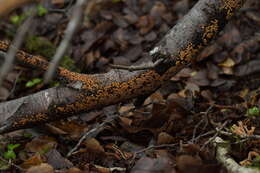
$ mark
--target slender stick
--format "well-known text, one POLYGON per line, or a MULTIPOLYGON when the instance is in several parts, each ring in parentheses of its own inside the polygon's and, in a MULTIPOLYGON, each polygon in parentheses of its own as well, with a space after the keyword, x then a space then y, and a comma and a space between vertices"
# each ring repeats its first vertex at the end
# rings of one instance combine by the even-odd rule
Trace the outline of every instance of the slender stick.
POLYGON ((44 82, 47 83, 52 79, 55 72, 61 60, 69 46, 69 44, 74 34, 82 16, 83 7, 86 2, 85 0, 77 0, 77 2, 74 9, 73 10, 73 14, 72 18, 69 23, 65 31, 65 35, 64 38, 58 48, 49 66, 49 68, 44 77, 44 82))

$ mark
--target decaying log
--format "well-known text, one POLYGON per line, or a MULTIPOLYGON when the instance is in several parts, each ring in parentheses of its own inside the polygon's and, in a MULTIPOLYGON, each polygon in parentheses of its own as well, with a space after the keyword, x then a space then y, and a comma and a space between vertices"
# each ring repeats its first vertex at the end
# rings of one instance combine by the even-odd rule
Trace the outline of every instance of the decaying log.
MULTIPOLYGON (((235 11, 241 7, 245 0, 200 0, 183 19, 179 21, 157 45, 150 53, 152 59, 164 58, 164 60, 152 69, 131 72, 124 70, 114 69, 107 73, 101 74, 89 75, 72 72, 60 67, 57 70, 57 78, 64 82, 63 86, 48 89, 32 95, 11 101, 0 103, 0 132, 3 133, 19 129, 30 127, 34 125, 52 121, 63 118, 94 109, 96 109, 140 96, 152 93, 184 67, 191 63, 195 59, 197 54, 215 37, 235 11)), ((49 63, 45 61, 40 57, 31 55, 19 50, 16 56, 17 62, 24 65, 46 71, 49 63)), ((7 52, 9 45, 0 40, 0 51, 7 52)))

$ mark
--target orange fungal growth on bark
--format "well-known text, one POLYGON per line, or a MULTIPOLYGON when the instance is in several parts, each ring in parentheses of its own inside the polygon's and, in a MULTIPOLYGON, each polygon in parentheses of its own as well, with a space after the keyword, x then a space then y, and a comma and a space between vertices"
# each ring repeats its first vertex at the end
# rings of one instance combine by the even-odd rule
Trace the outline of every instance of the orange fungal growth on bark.
POLYGON ((219 28, 218 24, 218 20, 216 19, 215 19, 211 21, 211 24, 207 26, 203 26, 202 28, 204 31, 202 38, 204 44, 206 45, 209 41, 210 40, 214 37, 216 33, 218 33, 219 28))
MULTIPOLYGON (((188 43, 187 47, 184 49, 180 51, 179 55, 180 59, 180 63, 182 64, 186 64, 187 62, 191 62, 192 57, 194 57, 199 51, 199 49, 195 47, 192 43, 188 43)), ((177 63, 175 64, 178 64, 178 60, 177 63)))
POLYGON ((242 5, 244 1, 245 0, 222 0, 223 4, 223 7, 221 7, 227 11, 226 18, 228 19, 234 15, 234 11, 242 6, 242 5))
POLYGON ((12 126, 15 128, 16 127, 22 126, 28 123, 29 121, 29 123, 43 121, 47 119, 47 117, 48 119, 47 114, 41 113, 39 113, 33 116, 29 115, 30 116, 25 116, 17 121, 16 120, 12 126))

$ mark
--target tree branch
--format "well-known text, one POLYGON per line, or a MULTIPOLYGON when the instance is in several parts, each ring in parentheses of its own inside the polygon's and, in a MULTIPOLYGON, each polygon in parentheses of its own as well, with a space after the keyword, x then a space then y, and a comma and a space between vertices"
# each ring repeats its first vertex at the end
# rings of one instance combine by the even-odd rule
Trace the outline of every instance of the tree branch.
POLYGON ((86 2, 86 0, 77 0, 75 7, 73 10, 73 13, 72 18, 68 24, 68 25, 65 31, 65 35, 63 40, 61 42, 51 62, 47 72, 45 74, 44 78, 44 82, 47 83, 51 80, 55 72, 55 70, 58 67, 61 60, 69 46, 69 44, 74 34, 82 16, 83 7, 86 2))
MULTIPOLYGON (((193 60, 195 60, 196 56, 201 50, 205 46, 213 39, 236 10, 242 6, 244 0, 200 0, 183 19, 178 22, 150 53, 154 60, 163 58, 164 60, 153 69, 129 72, 129 71, 114 69, 107 73, 91 75, 81 74, 69 71, 63 68, 57 68, 57 78, 65 82, 65 86, 48 89, 32 95, 0 104, 0 121, 1 125, 0 132, 2 133, 32 126, 36 124, 42 123, 71 116, 79 113, 99 108, 143 95, 152 93, 179 71, 193 60)), ((19 50, 16 56, 17 60, 22 64, 46 71, 48 67, 48 63, 38 56, 33 56, 19 50)), ((0 51, 6 51, 8 47, 6 43, 0 42, 0 51)))

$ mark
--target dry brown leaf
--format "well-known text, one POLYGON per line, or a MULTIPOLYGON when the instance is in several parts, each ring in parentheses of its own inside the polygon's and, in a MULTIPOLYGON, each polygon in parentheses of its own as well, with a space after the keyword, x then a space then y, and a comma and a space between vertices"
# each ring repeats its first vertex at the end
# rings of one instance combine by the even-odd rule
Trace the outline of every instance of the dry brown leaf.
POLYGON ((23 162, 20 166, 21 167, 25 169, 27 169, 33 166, 39 165, 44 162, 44 161, 40 154, 36 153, 38 154, 36 154, 27 160, 23 162))
POLYGON ((135 107, 132 105, 124 105, 126 106, 121 106, 118 111, 120 114, 123 114, 127 113, 135 107))
POLYGON ((177 163, 176 163, 178 170, 182 173, 190 173, 192 169, 192 171, 194 173, 200 173, 198 172, 202 170, 200 170, 202 166, 202 162, 198 157, 194 157, 189 155, 182 155, 177 158, 177 163))
POLYGON ((120 124, 125 124, 123 125, 131 126, 131 125, 133 121, 133 120, 130 119, 125 117, 119 117, 120 121, 121 121, 120 124))
POLYGON ((64 173, 86 173, 82 171, 78 168, 74 167, 69 169, 64 173))
POLYGON ((248 154, 248 158, 240 162, 239 161, 240 165, 244 166, 248 166, 252 164, 253 158, 258 157, 260 156, 260 153, 254 151, 250 151, 248 154))
POLYGON ((54 173, 54 171, 53 167, 48 164, 44 163, 41 164, 37 166, 34 166, 28 169, 26 173, 54 173))
POLYGON ((92 150, 95 152, 102 152, 102 153, 104 152, 104 148, 100 145, 99 141, 94 138, 91 138, 87 140, 82 143, 86 146, 87 149, 92 150))
POLYGON ((25 149, 28 152, 37 153, 35 152, 43 154, 53 148, 56 148, 57 144, 56 140, 53 138, 45 136, 41 136, 39 137, 38 137, 34 139, 30 142, 26 144, 25 149))
POLYGON ((233 133, 242 137, 250 136, 253 135, 254 131, 255 131, 255 127, 251 127, 249 130, 248 127, 245 125, 244 125, 242 121, 239 121, 237 126, 235 123, 231 128, 232 133, 233 133))
POLYGON ((82 135, 86 130, 87 132, 88 127, 86 125, 78 123, 77 121, 59 121, 52 124, 52 125, 64 132, 67 133, 67 137, 73 140, 78 140, 82 135))
POLYGON ((174 140, 174 138, 172 136, 165 132, 162 132, 158 135, 157 144, 161 145, 159 144, 169 144, 173 142, 174 140))
POLYGON ((151 31, 151 30, 155 25, 154 19, 150 16, 141 16, 136 24, 136 28, 137 26, 140 30, 140 34, 144 35, 145 34, 151 31))
POLYGON ((51 150, 45 154, 45 155, 47 159, 47 163, 51 165, 54 169, 60 169, 69 168, 73 166, 73 164, 68 160, 61 155, 56 149, 53 149, 51 150))

